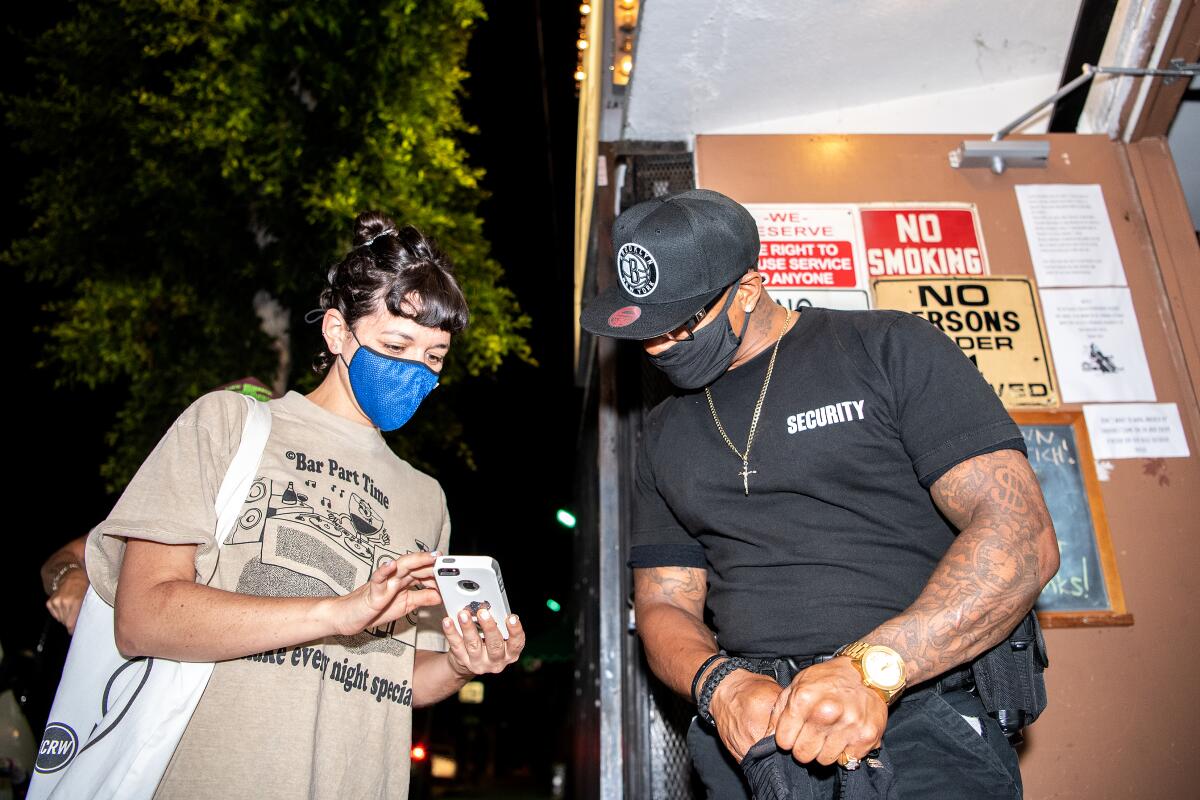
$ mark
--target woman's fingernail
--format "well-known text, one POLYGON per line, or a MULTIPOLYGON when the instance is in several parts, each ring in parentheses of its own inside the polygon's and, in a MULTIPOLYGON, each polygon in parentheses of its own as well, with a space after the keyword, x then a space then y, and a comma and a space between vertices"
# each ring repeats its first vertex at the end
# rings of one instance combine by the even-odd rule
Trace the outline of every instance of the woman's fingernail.
POLYGON ((469 613, 465 610, 459 613, 459 619, 464 623, 469 621, 469 613))
POLYGON ((443 627, 449 629, 452 625, 452 621, 448 616, 442 620, 443 627))
POLYGON ((517 624, 519 620, 518 619, 517 615, 514 614, 509 617, 508 624, 513 625, 517 624))
POLYGON ((383 567, 391 564, 395 560, 390 557, 384 556, 386 557, 381 558, 379 565, 381 567, 383 567))
POLYGON ((484 609, 479 612, 479 618, 481 619, 488 620, 492 618, 490 611, 486 609, 484 609))
POLYGON ((442 555, 440 551, 434 550, 429 554, 435 558, 439 557, 442 555))

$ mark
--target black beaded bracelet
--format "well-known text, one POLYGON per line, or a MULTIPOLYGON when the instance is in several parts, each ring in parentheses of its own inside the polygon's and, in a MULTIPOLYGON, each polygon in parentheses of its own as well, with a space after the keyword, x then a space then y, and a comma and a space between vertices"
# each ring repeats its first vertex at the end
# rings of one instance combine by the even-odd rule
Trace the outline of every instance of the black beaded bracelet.
POLYGON ((715 727, 715 721, 709 710, 709 705, 718 686, 729 674, 738 669, 753 670, 753 663, 743 658, 731 657, 713 669, 704 682, 697 705, 698 715, 705 721, 715 727))
POLYGON ((697 689, 701 678, 710 665, 716 660, 730 657, 723 653, 719 652, 709 656, 702 664, 696 672, 691 683, 691 688, 690 695, 693 705, 698 704, 697 689))

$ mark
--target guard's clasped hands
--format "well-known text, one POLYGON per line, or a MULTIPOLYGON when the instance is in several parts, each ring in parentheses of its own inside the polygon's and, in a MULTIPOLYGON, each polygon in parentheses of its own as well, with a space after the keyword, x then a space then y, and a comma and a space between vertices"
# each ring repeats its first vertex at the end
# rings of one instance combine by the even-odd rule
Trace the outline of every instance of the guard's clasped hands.
POLYGON ((844 752, 849 758, 860 759, 880 745, 888 716, 888 707, 877 694, 863 684, 861 676, 846 658, 836 658, 801 671, 787 688, 780 689, 773 679, 742 670, 734 672, 718 687, 710 707, 720 736, 727 749, 740 761, 755 742, 772 734, 779 749, 790 752, 801 763, 833 764, 844 752))
POLYGON ((777 745, 781 750, 790 750, 798 762, 805 763, 814 761, 826 765, 833 764, 844 752, 848 758, 859 759, 880 746, 888 717, 888 708, 879 695, 863 684, 861 675, 844 656, 803 669, 780 695, 771 716, 770 729, 774 731, 777 745))

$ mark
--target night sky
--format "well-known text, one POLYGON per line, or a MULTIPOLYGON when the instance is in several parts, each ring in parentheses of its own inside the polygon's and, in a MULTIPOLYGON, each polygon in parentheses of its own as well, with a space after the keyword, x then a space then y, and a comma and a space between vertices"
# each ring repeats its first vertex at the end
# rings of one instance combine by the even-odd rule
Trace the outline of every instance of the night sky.
MULTIPOLYGON (((572 3, 507 0, 487 3, 490 18, 477 28, 469 54, 465 116, 481 130, 464 142, 473 162, 487 170, 484 188, 491 194, 480 209, 494 254, 534 327, 526 333, 539 366, 510 362, 494 377, 475 379, 434 395, 428 402, 450 402, 461 419, 478 467, 473 473, 451 458, 433 465, 447 495, 454 526, 452 552, 490 554, 501 562, 512 607, 523 619, 539 654, 569 656, 574 610, 571 604, 572 534, 555 523, 554 510, 570 506, 581 397, 572 380, 572 247, 576 99, 573 79, 578 6, 572 3), (564 606, 557 615, 545 606, 548 597, 564 606)), ((0 641, 21 685, 31 694, 30 717, 51 700, 46 685, 67 643, 65 633, 47 614, 37 568, 49 554, 105 517, 116 498, 106 494, 98 471, 120 390, 91 391, 54 388, 51 374, 36 367, 43 341, 38 310, 49 298, 10 268, 8 279, 16 296, 16 362, 9 384, 8 486, 12 503, 9 554, 4 558, 5 612, 0 641), (30 658, 40 638, 47 642, 41 673, 30 658)), ((432 736, 435 751, 469 740, 483 761, 505 761, 516 782, 548 787, 549 760, 566 760, 571 663, 563 661, 489 680, 489 700, 464 720, 461 706, 451 698, 429 716, 416 718, 415 736, 432 736), (511 749, 526 740, 526 727, 540 731, 541 744, 514 754, 511 749)), ((6 22, 0 54, 5 92, 19 86, 26 76, 19 39, 50 24, 67 5, 48 1, 6 22)), ((29 213, 20 206, 21 188, 31 173, 5 133, 1 229, 4 245, 28 225, 29 213)))

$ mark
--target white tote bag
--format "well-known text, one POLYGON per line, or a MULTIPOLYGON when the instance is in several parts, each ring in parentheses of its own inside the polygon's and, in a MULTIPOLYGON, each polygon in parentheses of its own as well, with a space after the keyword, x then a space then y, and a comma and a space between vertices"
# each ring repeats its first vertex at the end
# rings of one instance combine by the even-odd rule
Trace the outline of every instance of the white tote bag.
MULTIPOLYGON (((124 658, 115 647, 113 609, 90 587, 84 599, 38 756, 27 797, 31 799, 151 799, 211 675, 214 663, 179 662, 160 658, 124 658)), ((218 520, 215 532, 218 549, 234 524, 254 479, 272 425, 267 405, 246 397, 250 407, 239 447, 219 489, 215 505, 218 520)))

